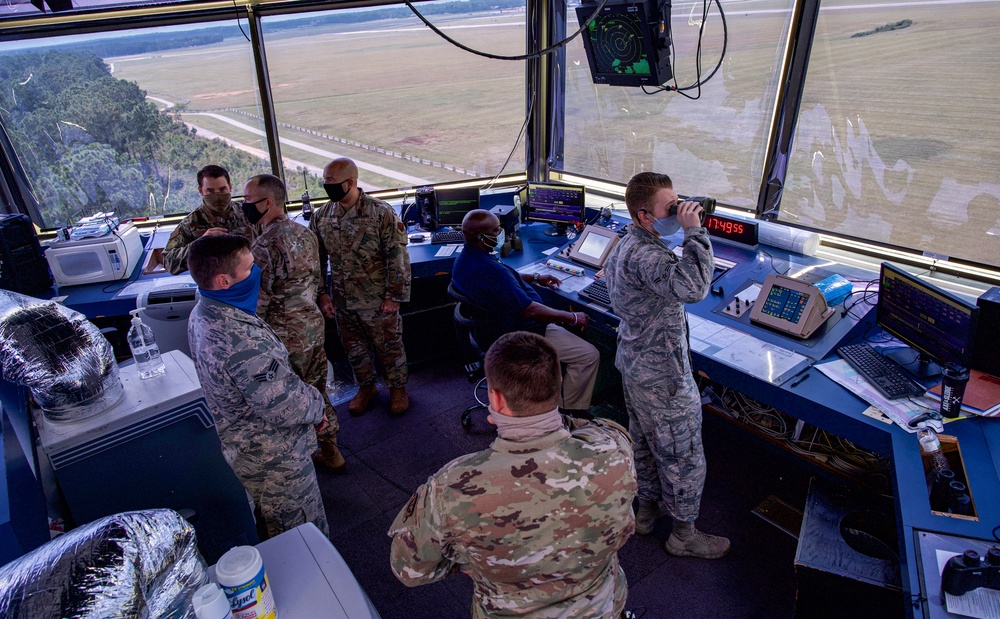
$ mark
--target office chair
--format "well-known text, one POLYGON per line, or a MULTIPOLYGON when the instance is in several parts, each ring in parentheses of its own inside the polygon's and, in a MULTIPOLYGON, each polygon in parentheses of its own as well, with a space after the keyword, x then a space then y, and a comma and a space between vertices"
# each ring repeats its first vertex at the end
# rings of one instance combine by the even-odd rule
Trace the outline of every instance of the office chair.
POLYGON ((457 301, 454 311, 454 326, 468 380, 475 384, 474 393, 476 403, 465 409, 461 417, 461 424, 466 430, 471 427, 471 416, 475 411, 488 409, 488 400, 481 399, 479 393, 480 389, 486 389, 483 361, 487 349, 501 335, 491 333, 487 313, 449 284, 447 292, 449 296, 457 301))

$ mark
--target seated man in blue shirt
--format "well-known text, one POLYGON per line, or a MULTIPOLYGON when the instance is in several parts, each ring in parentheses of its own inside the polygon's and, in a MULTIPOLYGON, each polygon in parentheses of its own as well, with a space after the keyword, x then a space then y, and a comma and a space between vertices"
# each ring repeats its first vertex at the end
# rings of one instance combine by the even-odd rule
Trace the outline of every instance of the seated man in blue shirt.
POLYGON ((504 244, 503 231, 497 216, 487 210, 477 209, 468 213, 463 220, 462 229, 466 241, 464 248, 455 261, 451 284, 458 293, 471 300, 478 310, 495 322, 495 331, 499 334, 520 330, 533 332, 543 336, 556 348, 560 360, 566 367, 562 392, 562 409, 567 412, 584 412, 589 409, 600 360, 599 352, 594 346, 558 325, 563 324, 584 328, 588 322, 588 314, 581 312, 565 312, 545 306, 529 282, 555 288, 560 285, 559 279, 551 275, 521 274, 503 263, 495 252, 504 244))

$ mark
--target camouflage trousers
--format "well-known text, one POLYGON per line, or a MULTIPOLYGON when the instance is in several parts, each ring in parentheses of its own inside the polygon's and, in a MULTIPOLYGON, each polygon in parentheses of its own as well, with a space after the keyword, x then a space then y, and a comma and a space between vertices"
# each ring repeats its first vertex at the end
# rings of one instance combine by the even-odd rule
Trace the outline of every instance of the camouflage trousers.
POLYGON ((329 528, 314 466, 307 455, 304 459, 290 457, 264 467, 243 458, 237 458, 233 465, 233 470, 262 512, 268 533, 272 537, 307 522, 312 522, 329 538, 329 528))
POLYGON ((357 385, 370 385, 376 383, 376 377, 372 351, 377 358, 385 374, 385 379, 390 387, 403 387, 407 382, 408 376, 406 356, 402 340, 402 320, 399 312, 383 314, 380 309, 366 310, 344 310, 338 307, 337 312, 338 331, 354 372, 357 385))
POLYGON ((317 431, 317 438, 319 442, 330 442, 336 445, 340 424, 335 409, 332 405, 326 392, 327 372, 327 356, 322 345, 299 352, 289 351, 289 360, 293 370, 303 381, 317 388, 324 398, 324 416, 328 424, 324 431, 317 431))
POLYGON ((685 375, 679 385, 665 381, 661 374, 637 377, 622 376, 633 446, 639 497, 664 503, 673 519, 685 522, 694 522, 698 516, 707 469, 702 440, 702 413, 699 393, 692 377, 685 375))

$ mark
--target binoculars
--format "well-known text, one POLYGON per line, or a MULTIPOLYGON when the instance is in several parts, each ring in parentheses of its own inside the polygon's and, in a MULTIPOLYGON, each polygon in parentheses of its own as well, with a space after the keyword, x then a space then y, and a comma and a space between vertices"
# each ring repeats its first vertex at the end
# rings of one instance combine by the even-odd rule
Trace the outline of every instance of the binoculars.
POLYGON ((678 207, 682 202, 689 201, 694 201, 699 203, 703 210, 700 215, 700 219, 702 226, 704 223, 705 217, 714 213, 716 205, 716 199, 708 197, 696 196, 695 196, 684 199, 679 199, 675 204, 670 207, 668 216, 676 216, 678 207))

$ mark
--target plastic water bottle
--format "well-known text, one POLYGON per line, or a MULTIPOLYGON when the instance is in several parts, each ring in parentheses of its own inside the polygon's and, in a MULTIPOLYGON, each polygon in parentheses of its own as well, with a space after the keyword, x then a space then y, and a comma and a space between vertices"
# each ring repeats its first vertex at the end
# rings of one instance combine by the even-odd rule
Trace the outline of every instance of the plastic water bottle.
POLYGON ((140 379, 150 379, 164 374, 166 369, 161 357, 158 346, 155 340, 151 329, 140 321, 138 308, 130 312, 133 316, 127 339, 138 368, 140 379))
POLYGON ((922 422, 918 427, 918 438, 922 453, 922 457, 929 459, 931 463, 931 472, 935 474, 942 469, 949 469, 950 466, 942 450, 940 441, 934 429, 922 422))

